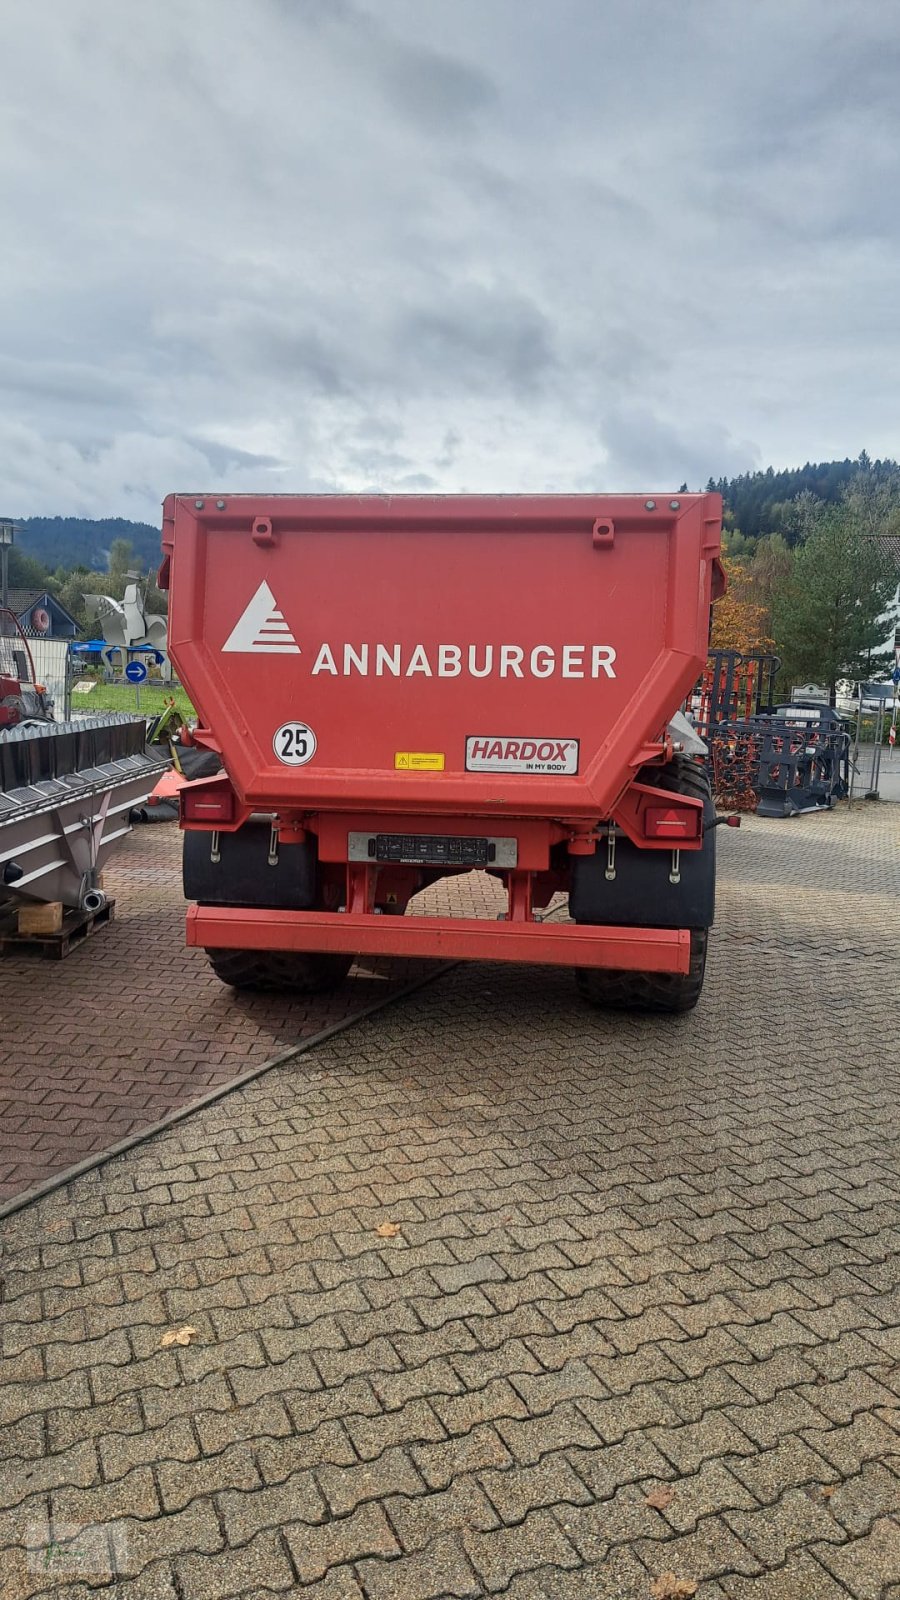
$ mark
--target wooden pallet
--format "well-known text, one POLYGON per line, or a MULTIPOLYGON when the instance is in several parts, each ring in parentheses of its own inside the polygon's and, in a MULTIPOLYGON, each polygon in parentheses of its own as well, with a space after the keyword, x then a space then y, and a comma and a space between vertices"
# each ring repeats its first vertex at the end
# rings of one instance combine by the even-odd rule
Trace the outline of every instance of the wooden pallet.
POLYGON ((15 913, 0 922, 0 956, 18 955, 36 953, 53 960, 63 960, 79 944, 110 923, 114 918, 115 900, 108 900, 97 912, 66 910, 60 930, 54 933, 23 933, 18 930, 15 913))

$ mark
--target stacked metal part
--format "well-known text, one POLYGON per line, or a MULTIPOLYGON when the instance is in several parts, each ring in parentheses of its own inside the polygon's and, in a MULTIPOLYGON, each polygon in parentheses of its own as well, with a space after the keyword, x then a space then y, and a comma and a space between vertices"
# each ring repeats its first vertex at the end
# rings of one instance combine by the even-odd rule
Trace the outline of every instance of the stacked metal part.
POLYGON ((24 723, 0 732, 0 902, 59 901, 71 909, 98 910, 105 900, 98 881, 105 861, 130 830, 130 809, 145 800, 170 762, 168 751, 146 746, 146 721, 115 712, 62 723, 24 723))

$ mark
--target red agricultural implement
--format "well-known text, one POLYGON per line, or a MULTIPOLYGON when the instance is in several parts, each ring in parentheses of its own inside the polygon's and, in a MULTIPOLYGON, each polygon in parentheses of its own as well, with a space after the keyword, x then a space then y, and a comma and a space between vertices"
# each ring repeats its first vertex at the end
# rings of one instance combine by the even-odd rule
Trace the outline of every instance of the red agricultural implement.
POLYGON ((0 608, 0 731, 31 722, 46 722, 52 718, 53 708, 44 686, 37 682, 30 647, 17 618, 11 610, 0 608))
POLYGON ((710 603, 724 588, 719 562, 721 503, 717 495, 452 497, 170 496, 164 507, 162 584, 170 587, 169 638, 172 659, 200 714, 196 743, 221 757, 223 771, 181 791, 189 943, 206 948, 220 977, 236 986, 325 988, 341 980, 356 955, 389 954, 572 965, 589 999, 686 1011, 699 996, 714 904, 714 815, 705 768, 691 757, 691 729, 677 712, 706 662, 710 603), (412 895, 439 878, 476 868, 495 875, 507 888, 503 921, 402 915, 412 895), (568 894, 570 922, 544 922, 535 914, 560 892, 568 894))

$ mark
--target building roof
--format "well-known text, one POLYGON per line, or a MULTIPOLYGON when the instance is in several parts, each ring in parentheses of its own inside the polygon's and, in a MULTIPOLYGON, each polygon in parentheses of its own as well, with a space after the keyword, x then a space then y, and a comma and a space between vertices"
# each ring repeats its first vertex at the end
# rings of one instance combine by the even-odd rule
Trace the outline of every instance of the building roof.
POLYGON ((9 588, 8 593, 8 600, 9 608, 18 616, 28 610, 42 598, 44 591, 37 589, 23 589, 9 588))
POLYGON ((8 593, 8 605, 17 618, 21 618, 26 612, 30 612, 36 604, 40 603, 53 608, 65 619, 72 623, 75 627, 79 627, 77 620, 62 603, 58 598, 46 590, 9 588, 8 593))
POLYGON ((877 542, 888 560, 900 570, 900 534, 877 536, 877 542))

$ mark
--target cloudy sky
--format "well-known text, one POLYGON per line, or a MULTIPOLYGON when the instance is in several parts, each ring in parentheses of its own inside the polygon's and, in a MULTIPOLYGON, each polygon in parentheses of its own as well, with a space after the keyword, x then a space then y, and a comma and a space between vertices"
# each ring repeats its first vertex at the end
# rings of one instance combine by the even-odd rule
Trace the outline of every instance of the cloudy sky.
POLYGON ((123 515, 154 520, 167 490, 668 489, 723 473, 859 453, 899 455, 897 377, 900 366, 900 8, 888 0, 345 0, 0 0, 4 64, 0 111, 0 505, 5 514, 123 515))

